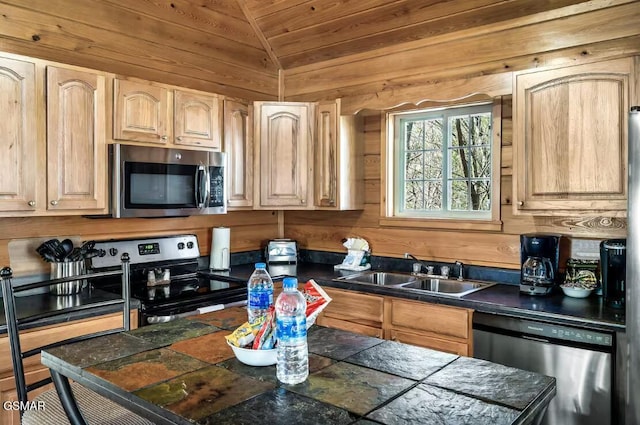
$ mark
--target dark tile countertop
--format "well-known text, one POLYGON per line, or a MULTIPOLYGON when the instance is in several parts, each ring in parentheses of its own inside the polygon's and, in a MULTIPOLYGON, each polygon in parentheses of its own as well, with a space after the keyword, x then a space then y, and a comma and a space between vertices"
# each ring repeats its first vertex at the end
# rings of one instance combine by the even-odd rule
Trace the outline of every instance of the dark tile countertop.
POLYGON ((158 423, 195 424, 236 424, 241 423, 316 424, 390 423, 399 424, 532 424, 556 393, 556 383, 554 378, 488 362, 314 325, 309 331, 310 375, 306 381, 297 385, 282 385, 275 378, 275 366, 252 367, 239 363, 223 338, 247 318, 245 308, 232 308, 185 319, 144 327, 133 331, 49 350, 43 353, 43 363, 86 385, 96 386, 130 408, 142 408, 158 423), (117 346, 118 350, 105 350, 104 346, 117 346))
MULTIPOLYGON (((299 281, 304 282, 313 278, 319 285, 375 294, 392 296, 441 304, 470 308, 480 312, 547 321, 553 323, 614 332, 624 332, 625 328, 624 311, 605 306, 600 296, 593 295, 583 299, 567 297, 560 291, 548 296, 533 296, 519 293, 519 286, 511 283, 501 284, 498 280, 496 285, 470 294, 461 298, 429 293, 418 290, 411 290, 333 280, 338 277, 358 272, 348 271, 335 271, 332 264, 300 263, 296 265, 269 265, 268 269, 274 278, 279 279, 286 275, 297 276, 299 281)), ((247 281, 254 269, 254 263, 231 266, 231 271, 219 272, 204 272, 236 278, 240 281, 247 281)), ((385 267, 384 271, 395 271, 385 267)))

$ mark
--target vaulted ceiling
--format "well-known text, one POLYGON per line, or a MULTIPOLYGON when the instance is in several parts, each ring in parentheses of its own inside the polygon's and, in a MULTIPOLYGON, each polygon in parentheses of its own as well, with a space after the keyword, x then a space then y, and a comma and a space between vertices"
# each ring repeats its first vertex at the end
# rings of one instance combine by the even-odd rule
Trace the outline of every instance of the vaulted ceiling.
MULTIPOLYGON (((415 79, 416 75, 434 71, 432 78, 442 78, 443 71, 458 76, 466 74, 452 71, 467 60, 471 74, 496 72, 500 61, 506 63, 528 55, 545 54, 587 45, 612 50, 613 46, 596 44, 625 39, 614 47, 622 51, 638 44, 640 3, 633 0, 224 0, 0 0, 0 50, 133 76, 253 99, 273 98, 285 94, 304 96, 325 91, 328 96, 367 90, 361 80, 368 72, 377 73, 374 91, 398 77, 415 79), (380 62, 383 57, 393 58, 391 63, 380 62), (313 82, 323 80, 320 86, 313 82)), ((533 66, 524 62, 520 67, 533 66)))

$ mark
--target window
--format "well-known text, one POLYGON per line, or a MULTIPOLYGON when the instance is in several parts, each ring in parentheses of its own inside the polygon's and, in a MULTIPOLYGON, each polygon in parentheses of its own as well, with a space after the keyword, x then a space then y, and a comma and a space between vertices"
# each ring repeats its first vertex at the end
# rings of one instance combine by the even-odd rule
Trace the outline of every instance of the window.
POLYGON ((473 222, 498 220, 499 210, 499 160, 500 132, 493 129, 494 125, 500 125, 500 117, 494 116, 500 109, 490 103, 464 106, 394 113, 388 114, 388 148, 387 196, 388 202, 386 216, 397 219, 434 220, 461 220, 473 222))

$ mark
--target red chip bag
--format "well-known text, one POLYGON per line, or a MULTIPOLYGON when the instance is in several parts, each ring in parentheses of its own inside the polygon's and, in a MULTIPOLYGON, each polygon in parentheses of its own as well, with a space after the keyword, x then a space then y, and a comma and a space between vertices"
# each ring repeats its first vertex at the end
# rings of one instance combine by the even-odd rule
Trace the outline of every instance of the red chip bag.
POLYGON ((307 329, 314 323, 316 318, 320 313, 332 299, 328 295, 313 279, 311 279, 305 283, 302 292, 307 304, 306 312, 307 324, 307 329))

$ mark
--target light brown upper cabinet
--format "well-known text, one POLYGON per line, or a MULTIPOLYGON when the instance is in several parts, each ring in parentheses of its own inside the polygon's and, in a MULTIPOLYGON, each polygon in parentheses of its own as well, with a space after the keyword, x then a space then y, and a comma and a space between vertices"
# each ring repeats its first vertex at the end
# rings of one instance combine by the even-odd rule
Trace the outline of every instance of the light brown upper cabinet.
POLYGON ((313 209, 313 142, 315 119, 315 104, 298 102, 254 102, 255 126, 255 150, 254 209, 313 209))
POLYGON ((364 209, 364 157, 363 122, 362 118, 356 115, 340 116, 340 99, 329 102, 319 102, 317 109, 314 174, 315 194, 315 205, 317 209, 341 210, 364 209))
POLYGON ((58 67, 39 60, 30 61, 10 58, 0 58, 0 105, 4 108, 0 128, 4 136, 0 140, 0 154, 5 161, 0 171, 0 212, 2 216, 15 216, 73 214, 104 214, 107 208, 106 139, 105 121, 106 113, 106 77, 103 73, 72 67, 58 67))
POLYGON ((247 102, 231 99, 224 99, 224 150, 227 156, 227 191, 228 195, 227 206, 228 210, 241 209, 251 209, 253 204, 253 124, 252 109, 247 102))
POLYGON ((90 212, 107 209, 107 184, 106 163, 107 159, 105 122, 106 118, 106 79, 104 74, 47 66, 47 209, 56 211, 60 210, 90 212))
POLYGON ((0 124, 0 157, 4 161, 0 170, 0 212, 26 212, 35 211, 38 206, 37 189, 38 174, 43 165, 39 160, 38 147, 38 116, 42 116, 37 109, 35 67, 34 63, 6 58, 0 58, 0 124))
POLYGON ((578 215, 595 214, 609 216, 626 216, 627 194, 627 125, 630 90, 634 83, 633 60, 629 58, 580 65, 565 68, 518 74, 515 78, 514 97, 514 179, 513 183, 514 213, 519 214, 546 215, 578 215))
POLYGON ((214 94, 186 90, 170 89, 162 85, 134 80, 114 79, 114 113, 113 117, 114 139, 118 140, 151 143, 165 145, 183 145, 204 147, 219 150, 221 146, 221 118, 220 97, 214 94))

